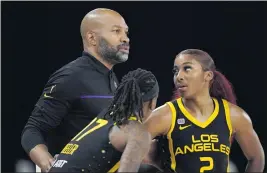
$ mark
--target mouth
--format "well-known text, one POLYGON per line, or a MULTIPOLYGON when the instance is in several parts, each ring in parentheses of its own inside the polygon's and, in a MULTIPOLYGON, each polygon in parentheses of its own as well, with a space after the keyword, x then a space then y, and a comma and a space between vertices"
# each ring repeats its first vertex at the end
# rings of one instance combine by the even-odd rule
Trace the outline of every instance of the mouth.
POLYGON ((130 47, 128 46, 121 46, 120 45, 119 50, 124 51, 130 52, 129 51, 130 47))
POLYGON ((177 85, 178 90, 183 92, 187 90, 186 89, 189 87, 186 85, 178 84, 178 87, 177 85))
POLYGON ((119 49, 119 52, 121 52, 125 54, 129 54, 129 50, 123 49, 119 49))
POLYGON ((124 53, 129 54, 129 50, 125 49, 119 49, 119 51, 124 53))

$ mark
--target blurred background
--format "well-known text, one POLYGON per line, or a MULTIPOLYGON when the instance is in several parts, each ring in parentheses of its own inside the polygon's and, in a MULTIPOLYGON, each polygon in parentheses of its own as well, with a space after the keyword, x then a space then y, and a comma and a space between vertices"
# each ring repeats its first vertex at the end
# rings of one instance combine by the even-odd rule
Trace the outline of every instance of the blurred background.
MULTIPOLYGON (((173 78, 172 69, 174 57, 183 49, 196 48, 207 51, 214 59, 218 69, 222 71, 233 84, 238 99, 238 103, 250 116, 264 148, 267 152, 266 117, 266 87, 264 83, 266 79, 266 60, 266 8, 266 2, 2 2, 1 8, 2 18, 2 123, 2 172, 31 172, 35 170, 29 158, 23 150, 20 142, 22 130, 50 75, 57 69, 80 56, 83 49, 79 31, 80 23, 86 13, 96 8, 108 8, 118 11, 125 19, 130 29, 131 48, 129 60, 125 63, 116 66, 115 71, 119 79, 129 71, 139 67, 152 71, 158 79, 160 87, 160 93, 158 101, 158 106, 163 104, 171 98, 173 87, 173 78)), ((235 141, 231 153, 232 169, 243 173, 247 161, 238 145, 235 141)))

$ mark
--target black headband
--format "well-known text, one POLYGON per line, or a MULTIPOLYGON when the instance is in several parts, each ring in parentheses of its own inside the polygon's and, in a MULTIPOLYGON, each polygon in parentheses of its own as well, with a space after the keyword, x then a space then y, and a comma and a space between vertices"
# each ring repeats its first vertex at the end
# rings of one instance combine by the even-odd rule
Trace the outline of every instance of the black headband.
POLYGON ((145 92, 143 96, 143 92, 142 95, 143 102, 149 101, 150 100, 157 96, 159 92, 159 87, 157 81, 156 83, 151 90, 149 90, 146 94, 145 92))

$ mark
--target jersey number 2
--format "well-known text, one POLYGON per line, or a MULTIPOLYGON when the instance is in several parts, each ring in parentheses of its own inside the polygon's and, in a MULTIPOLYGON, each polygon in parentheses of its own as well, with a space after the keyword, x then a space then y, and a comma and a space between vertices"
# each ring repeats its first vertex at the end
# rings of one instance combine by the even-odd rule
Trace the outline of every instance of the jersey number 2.
POLYGON ((74 141, 80 141, 82 138, 96 130, 104 126, 108 123, 108 121, 103 119, 99 119, 95 118, 95 119, 91 121, 89 125, 88 125, 80 132, 71 140, 74 141), (98 124, 92 128, 88 128, 94 123, 96 122, 98 124))
POLYGON ((214 161, 213 161, 212 157, 200 157, 200 161, 203 162, 209 162, 209 165, 207 166, 203 166, 200 168, 200 172, 203 173, 204 171, 208 171, 213 169, 214 165, 214 161))

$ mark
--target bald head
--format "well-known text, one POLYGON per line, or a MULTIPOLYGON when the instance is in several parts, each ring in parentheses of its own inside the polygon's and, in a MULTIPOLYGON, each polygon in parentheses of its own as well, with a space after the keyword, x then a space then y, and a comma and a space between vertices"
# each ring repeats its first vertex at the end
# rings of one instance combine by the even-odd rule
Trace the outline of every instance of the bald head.
POLYGON ((102 8, 98 8, 86 14, 81 23, 80 31, 83 41, 84 50, 90 53, 95 57, 112 65, 126 61, 128 59, 129 49, 128 27, 123 18, 119 13, 113 10, 102 8))
POLYGON ((124 24, 125 22, 122 16, 117 12, 113 10, 104 8, 99 8, 94 10, 93 10, 86 14, 81 23, 80 30, 82 38, 84 39, 87 33, 91 31, 94 32, 99 32, 99 31, 108 21, 113 20, 111 21, 118 19, 116 20, 121 20, 124 24))

